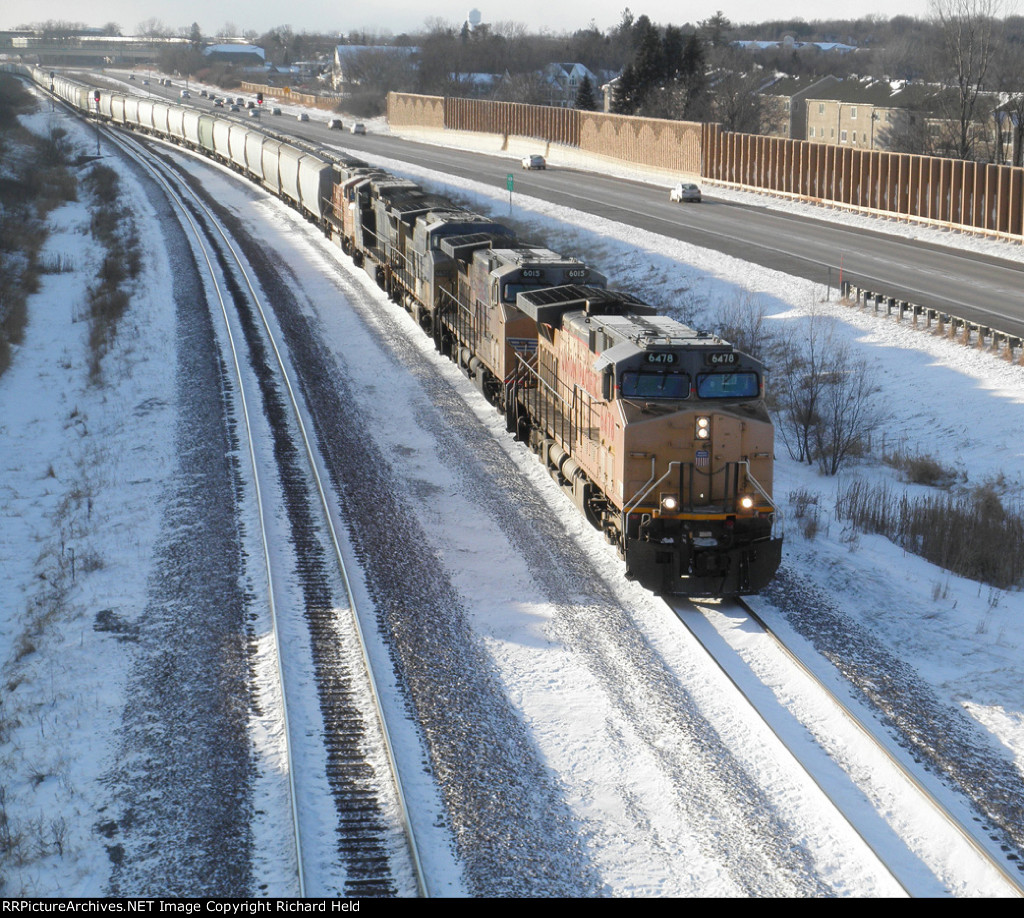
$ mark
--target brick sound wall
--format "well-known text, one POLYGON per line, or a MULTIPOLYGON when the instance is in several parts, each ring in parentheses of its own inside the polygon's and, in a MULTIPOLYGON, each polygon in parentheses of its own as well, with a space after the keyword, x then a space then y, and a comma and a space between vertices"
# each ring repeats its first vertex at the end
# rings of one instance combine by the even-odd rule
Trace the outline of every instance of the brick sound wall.
POLYGON ((702 124, 690 122, 681 122, 586 112, 581 114, 580 149, 586 152, 617 159, 625 162, 699 176, 701 168, 702 124))
POLYGON ((539 139, 628 163, 691 175, 745 189, 780 194, 814 202, 979 232, 1020 241, 1024 235, 1024 172, 1023 168, 854 148, 727 132, 718 125, 668 121, 490 101, 393 94, 389 95, 388 119, 396 125, 478 132, 539 139))
POLYGON ((389 123, 398 125, 443 130, 445 126, 444 114, 446 101, 441 97, 394 93, 389 93, 387 103, 387 117, 389 123))

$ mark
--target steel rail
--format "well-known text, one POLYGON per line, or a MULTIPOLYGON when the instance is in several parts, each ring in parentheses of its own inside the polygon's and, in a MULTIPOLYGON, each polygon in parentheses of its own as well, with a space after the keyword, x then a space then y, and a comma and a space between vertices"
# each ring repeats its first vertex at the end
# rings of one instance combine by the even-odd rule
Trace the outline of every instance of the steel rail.
MULTIPOLYGON (((981 859, 996 870, 1000 877, 1017 896, 1024 896, 1024 887, 963 825, 903 764, 859 717, 822 681, 742 599, 737 597, 732 600, 753 621, 760 626, 791 663, 807 677, 893 766, 904 780, 919 792, 925 802, 965 840, 981 859)), ((724 663, 715 656, 687 620, 685 613, 699 615, 692 605, 666 603, 692 635, 707 650, 714 663, 758 714, 765 725, 789 752, 798 766, 818 788, 853 832, 857 835, 908 897, 914 897, 903 881, 892 871, 882 850, 866 836, 846 813, 843 807, 812 772, 786 739, 759 710, 758 705, 730 673, 724 663)))
POLYGON ((754 700, 735 679, 725 666, 704 642, 682 613, 685 611, 697 615, 701 614, 692 606, 682 608, 668 601, 667 604, 695 640, 705 649, 712 661, 740 694, 748 703, 753 711, 760 717, 761 721, 792 757, 793 761, 829 802, 837 814, 872 853, 880 865, 907 896, 914 898, 906 886, 890 869, 881 851, 866 838, 840 805, 807 766, 785 738, 761 711, 754 700))
POLYGON ((348 600, 364 666, 368 674, 372 700, 385 747, 386 757, 397 797, 404 834, 408 844, 418 891, 421 897, 430 897, 429 890, 422 865, 393 745, 377 687, 377 683, 360 619, 358 608, 333 517, 317 454, 305 424, 299 400, 292 384, 285 360, 279 348, 262 302, 239 254, 217 218, 192 190, 188 189, 190 196, 209 218, 223 240, 248 288, 251 299, 259 314, 270 346, 273 351, 292 408, 294 419, 302 441, 332 547, 348 600))
MULTIPOLYGON (((231 326, 223 292, 201 229, 193 219, 179 193, 157 167, 134 145, 108 131, 108 138, 114 141, 121 150, 149 172, 163 188, 191 229, 204 260, 222 313, 239 389, 239 400, 245 422, 248 451, 252 470, 268 589, 268 602, 275 647, 280 648, 280 641, 274 579, 270 554, 270 545, 263 503, 263 492, 253 433, 246 396, 241 362, 231 326)), ((303 863, 300 826, 292 751, 291 730, 281 655, 278 651, 275 655, 281 697, 292 822, 299 897, 305 897, 305 875, 303 863)))
POLYGON ((737 603, 753 621, 757 623, 791 662, 801 670, 844 714, 859 731, 876 746, 925 800, 951 825, 979 856, 993 868, 1012 889, 1018 897, 1024 897, 1024 882, 1010 871, 1003 862, 992 854, 984 844, 977 839, 967 826, 912 773, 886 746, 858 714, 826 685, 815 674, 755 610, 740 598, 737 603))

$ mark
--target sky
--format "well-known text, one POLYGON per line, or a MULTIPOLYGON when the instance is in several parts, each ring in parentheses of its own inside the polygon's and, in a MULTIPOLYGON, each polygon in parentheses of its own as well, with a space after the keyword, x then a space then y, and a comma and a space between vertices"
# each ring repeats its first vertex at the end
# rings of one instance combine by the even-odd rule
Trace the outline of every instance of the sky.
MULTIPOLYGON (((198 23, 203 33, 214 35, 229 23, 244 31, 264 32, 275 26, 289 25, 296 31, 316 31, 389 30, 395 34, 422 29, 427 18, 462 24, 473 5, 472 1, 439 0, 429 5, 406 0, 360 5, 311 0, 283 13, 280 4, 266 0, 222 0, 212 4, 198 0, 181 0, 172 4, 142 0, 98 0, 86 5, 68 0, 40 4, 34 0, 7 0, 0 15, 0 29, 51 20, 81 22, 96 27, 115 21, 125 34, 134 33, 140 23, 156 17, 172 30, 198 23)), ((658 24, 705 20, 719 10, 735 23, 751 23, 774 19, 801 17, 808 20, 827 17, 853 18, 871 14, 887 17, 904 14, 924 18, 928 0, 850 0, 825 9, 809 0, 777 0, 769 10, 759 0, 703 0, 683 6, 672 0, 592 0, 586 4, 578 0, 553 7, 544 0, 523 0, 512 6, 476 4, 484 22, 517 21, 532 30, 570 31, 588 26, 592 20, 601 32, 617 24, 627 5, 635 15, 645 14, 658 24)))

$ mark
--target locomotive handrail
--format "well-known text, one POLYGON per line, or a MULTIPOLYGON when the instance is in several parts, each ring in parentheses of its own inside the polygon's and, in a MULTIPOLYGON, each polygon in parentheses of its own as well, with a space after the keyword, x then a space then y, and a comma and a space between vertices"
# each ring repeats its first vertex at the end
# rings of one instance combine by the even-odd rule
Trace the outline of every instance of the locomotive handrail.
POLYGON ((655 480, 656 472, 656 459, 652 456, 651 463, 651 476, 634 498, 624 503, 623 507, 624 525, 628 523, 628 517, 648 494, 671 474, 673 466, 677 466, 681 469, 683 463, 679 460, 670 460, 667 470, 661 477, 655 480))
MULTIPOLYGON (((538 368, 531 365, 527 359, 517 352, 515 356, 517 363, 521 365, 524 371, 534 378, 536 385, 532 387, 535 393, 534 401, 538 403, 542 400, 542 393, 547 392, 550 400, 545 400, 545 410, 549 401, 554 402, 551 408, 560 415, 563 423, 559 425, 558 432, 561 436, 564 444, 568 446, 568 455, 571 459, 575 454, 576 440, 580 430, 580 425, 573 420, 574 409, 567 399, 561 395, 552 385, 542 378, 538 368), (565 437, 564 424, 568 424, 568 438, 565 437), (564 410, 559 410, 559 405, 563 406, 564 410)), ((543 415, 547 421, 548 413, 546 409, 543 415)), ((535 410, 539 410, 539 404, 534 406, 535 410)), ((574 399, 575 391, 578 387, 574 386, 574 399)))
POLYGON ((739 464, 745 468, 747 480, 752 483, 757 492, 766 500, 771 508, 774 517, 773 522, 773 532, 777 522, 782 529, 782 525, 784 516, 781 510, 750 470, 750 465, 749 460, 739 460, 739 464))
MULTIPOLYGON (((744 468, 747 480, 768 504, 780 522, 783 515, 774 501, 750 470, 749 460, 739 460, 727 463, 716 471, 703 471, 696 469, 694 463, 681 460, 671 460, 665 472, 659 479, 654 480, 656 459, 652 458, 652 475, 636 494, 623 504, 623 512, 628 515, 633 513, 640 504, 656 487, 669 478, 674 467, 678 467, 681 473, 684 466, 710 479, 714 476, 725 473, 730 468, 744 468)), ((736 494, 730 498, 726 494, 724 507, 736 501, 736 494)), ((691 499, 688 506, 694 507, 691 499)))

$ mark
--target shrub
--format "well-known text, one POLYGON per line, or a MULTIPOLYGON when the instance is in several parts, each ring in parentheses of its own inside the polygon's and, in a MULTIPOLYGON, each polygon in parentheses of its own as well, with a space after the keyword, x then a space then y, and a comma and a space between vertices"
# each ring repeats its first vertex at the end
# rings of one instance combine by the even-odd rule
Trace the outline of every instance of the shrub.
POLYGON ((120 191, 118 174, 111 168, 102 164, 96 164, 84 178, 83 183, 100 205, 114 205, 118 199, 120 191))
POLYGON ((956 574, 1002 589, 1019 585, 1024 577, 1024 517, 1019 508, 1007 510, 1000 494, 1000 480, 996 478, 962 495, 944 494, 911 499, 905 494, 897 495, 888 484, 870 484, 861 480, 852 481, 836 498, 836 518, 850 520, 861 531, 884 535, 900 547, 956 574))
POLYGON ((950 488, 957 479, 956 471, 943 465, 931 455, 914 455, 898 450, 896 452, 883 454, 883 461, 888 465, 900 471, 904 480, 910 483, 940 488, 950 488))
POLYGON ((788 333, 772 341, 773 384, 769 391, 769 407, 775 415, 777 435, 793 459, 810 464, 816 463, 825 475, 835 475, 847 459, 865 454, 865 442, 887 417, 884 407, 877 397, 880 391, 873 368, 836 337, 834 321, 813 312, 807 322, 789 327, 788 333))
POLYGON ((136 277, 141 269, 141 246, 131 215, 120 203, 120 178, 114 170, 104 165, 96 165, 85 178, 85 184, 93 199, 95 206, 91 216, 90 229, 95 238, 106 248, 106 253, 97 274, 98 284, 89 293, 88 313, 90 322, 89 345, 89 378, 95 385, 101 381, 101 363, 116 335, 119 321, 127 310, 130 301, 129 294, 121 287, 127 279, 136 277))
POLYGON ((797 520, 801 531, 805 538, 812 539, 816 536, 820 528, 820 511, 818 494, 803 488, 789 493, 789 501, 793 516, 797 520))

